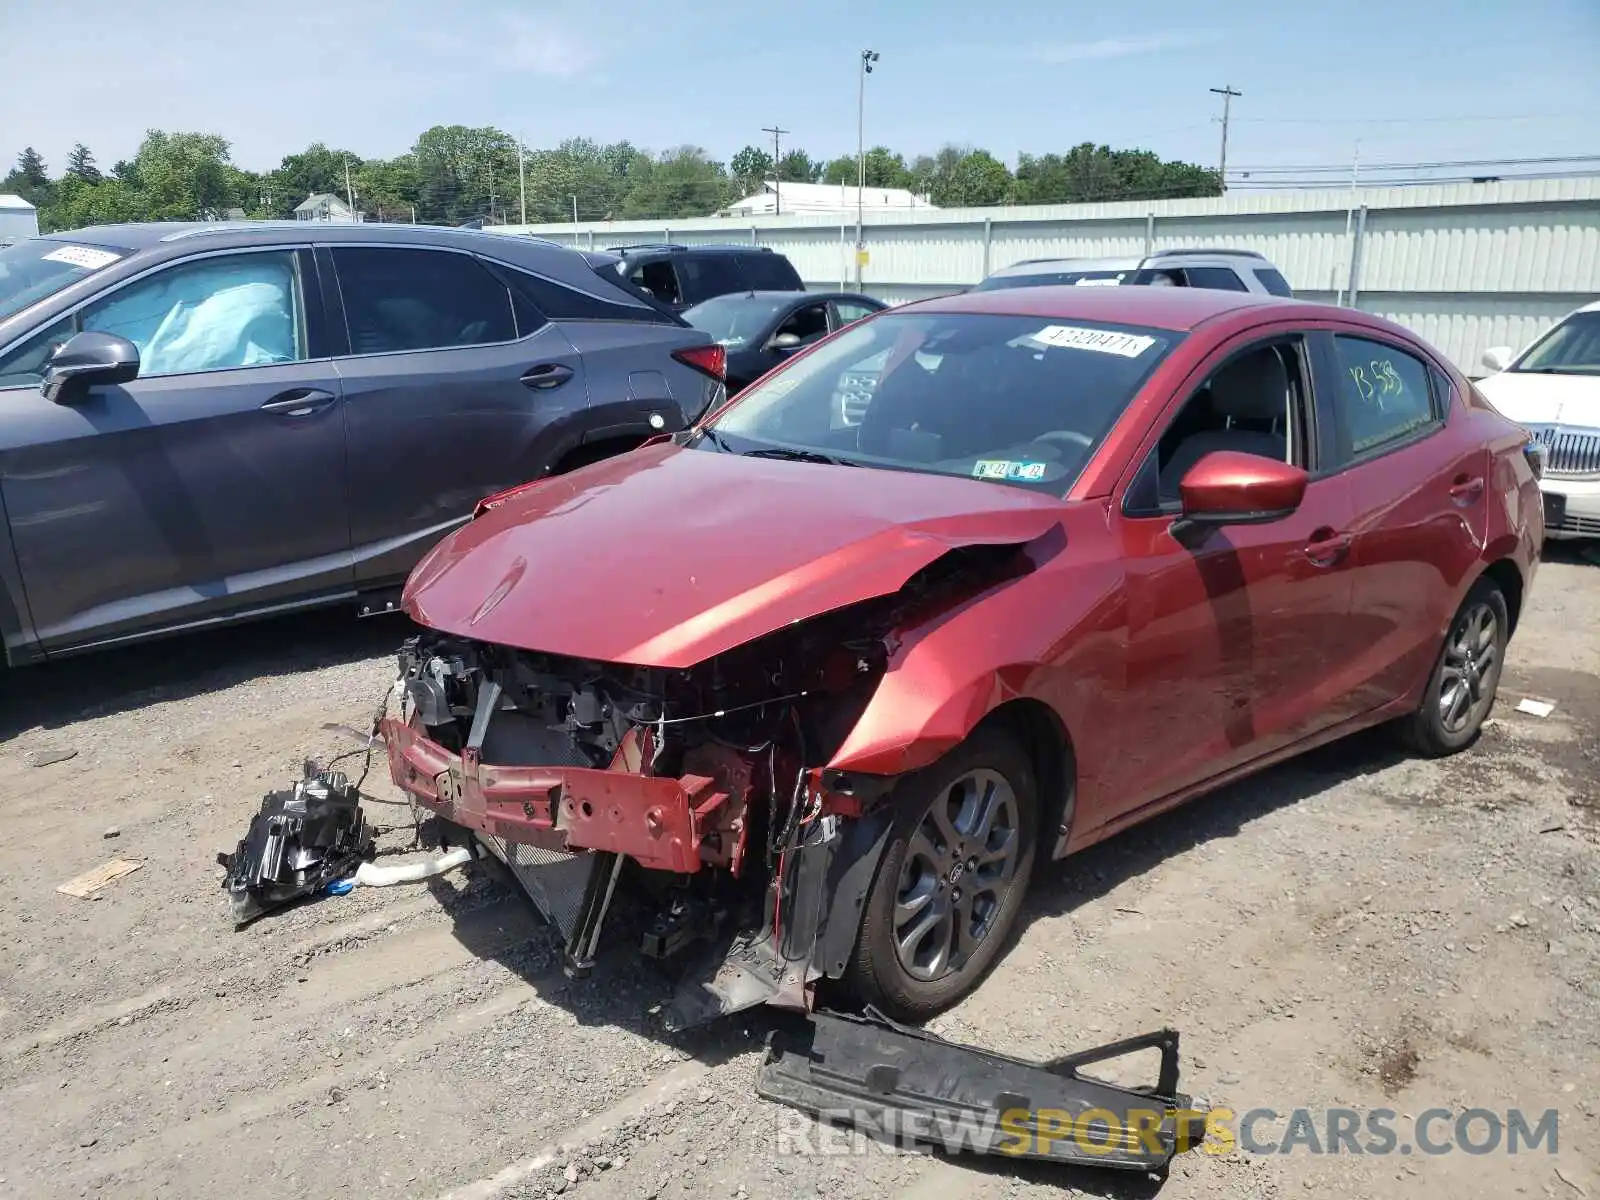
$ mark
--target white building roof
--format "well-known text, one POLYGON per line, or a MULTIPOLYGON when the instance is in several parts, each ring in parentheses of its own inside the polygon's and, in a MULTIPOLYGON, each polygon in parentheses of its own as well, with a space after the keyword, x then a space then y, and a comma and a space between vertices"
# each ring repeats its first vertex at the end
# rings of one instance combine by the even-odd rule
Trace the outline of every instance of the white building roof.
MULTIPOLYGON (((835 185, 766 181, 760 191, 731 204, 724 211, 733 216, 772 215, 776 209, 783 214, 833 214, 854 212, 857 206, 857 188, 852 184, 835 185)), ((878 213, 899 210, 926 210, 936 208, 928 200, 905 189, 868 187, 861 191, 860 204, 863 209, 878 213)))
POLYGON ((35 206, 21 197, 13 194, 0 194, 0 209, 35 211, 35 206))

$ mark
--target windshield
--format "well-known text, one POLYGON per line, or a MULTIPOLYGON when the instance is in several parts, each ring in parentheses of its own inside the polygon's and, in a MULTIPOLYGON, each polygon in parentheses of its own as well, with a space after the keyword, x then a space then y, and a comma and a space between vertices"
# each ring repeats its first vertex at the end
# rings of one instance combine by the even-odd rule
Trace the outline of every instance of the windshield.
POLYGON ((1169 331, 1089 322, 990 314, 889 313, 848 329, 749 388, 695 444, 700 448, 974 477, 1056 494, 1064 493, 1152 371, 1182 336, 1169 331))
POLYGON ((1071 285, 1076 286, 1117 286, 1131 275, 1133 271, 1101 270, 1059 270, 1025 274, 991 276, 979 283, 972 291, 988 291, 1026 287, 1071 285))
POLYGON ((1560 374, 1600 374, 1600 311, 1586 311, 1573 314, 1557 325, 1529 350, 1510 370, 1517 372, 1560 374))
POLYGON ((689 324, 705 332, 725 347, 734 348, 744 347, 761 332, 778 311, 792 303, 792 296, 762 297, 752 295, 729 294, 713 298, 684 310, 681 315, 689 324))
POLYGON ((0 319, 10 316, 123 257, 123 253, 103 248, 37 238, 30 238, 0 250, 0 319))

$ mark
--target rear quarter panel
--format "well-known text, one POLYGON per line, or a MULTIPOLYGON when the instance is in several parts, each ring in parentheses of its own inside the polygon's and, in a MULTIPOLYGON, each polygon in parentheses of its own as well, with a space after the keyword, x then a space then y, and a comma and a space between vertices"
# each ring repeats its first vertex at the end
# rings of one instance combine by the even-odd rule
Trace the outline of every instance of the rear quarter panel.
POLYGON ((588 381, 589 405, 584 436, 587 440, 636 434, 640 436, 675 432, 690 427, 722 394, 721 384, 672 357, 674 351, 707 344, 706 334, 688 327, 640 322, 561 320, 559 326, 582 356, 588 381), (662 424, 656 428, 650 417, 659 415, 662 424))

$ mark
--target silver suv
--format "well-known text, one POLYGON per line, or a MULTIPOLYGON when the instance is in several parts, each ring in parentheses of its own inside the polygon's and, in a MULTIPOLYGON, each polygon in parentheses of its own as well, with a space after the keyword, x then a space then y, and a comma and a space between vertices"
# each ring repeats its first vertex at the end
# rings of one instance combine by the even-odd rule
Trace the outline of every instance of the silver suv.
POLYGON ((986 291, 1020 287, 1066 285, 1093 286, 1182 286, 1288 296, 1294 293, 1280 272, 1261 254, 1251 251, 1220 249, 1168 249, 1143 257, 1107 258, 1047 258, 1026 260, 994 272, 972 290, 986 291))

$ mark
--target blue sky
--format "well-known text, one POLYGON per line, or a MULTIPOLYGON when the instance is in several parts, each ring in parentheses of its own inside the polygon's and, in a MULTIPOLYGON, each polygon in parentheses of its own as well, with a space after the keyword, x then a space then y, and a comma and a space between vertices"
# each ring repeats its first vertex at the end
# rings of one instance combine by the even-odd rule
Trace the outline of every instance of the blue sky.
POLYGON ((49 4, 0 4, 0 157, 34 143, 55 170, 74 141, 86 141, 104 166, 133 152, 145 127, 197 129, 229 137, 238 165, 262 170, 315 139, 368 155, 397 154, 432 123, 496 124, 539 147, 576 134, 659 149, 692 142, 725 159, 775 121, 793 131, 786 140, 824 158, 856 149, 856 55, 865 45, 883 56, 867 87, 867 138, 912 155, 952 141, 983 146, 1005 159, 1094 140, 1214 164, 1221 102, 1208 87, 1237 87, 1229 164, 1243 168, 1348 161, 1359 137, 1364 161, 1433 161, 1600 153, 1600 0, 1346 0, 1337 6, 1245 0, 1203 6, 1190 0, 1128 0, 1093 6, 1062 0, 811 0, 771 7, 740 0, 591 0, 584 6, 528 0, 316 0, 311 5, 227 6, 209 0, 79 0, 66 24, 49 4))

